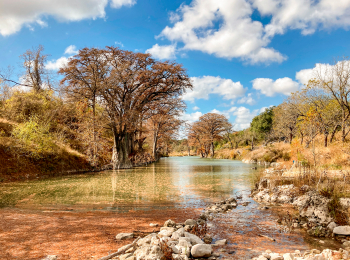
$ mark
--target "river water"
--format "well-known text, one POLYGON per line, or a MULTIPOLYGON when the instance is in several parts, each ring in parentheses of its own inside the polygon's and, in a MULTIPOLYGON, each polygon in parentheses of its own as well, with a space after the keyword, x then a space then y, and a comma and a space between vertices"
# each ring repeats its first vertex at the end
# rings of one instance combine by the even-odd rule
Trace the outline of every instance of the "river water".
POLYGON ((180 211, 185 208, 203 208, 209 203, 233 196, 242 195, 242 201, 250 201, 249 205, 245 207, 240 205, 235 209, 227 213, 218 215, 209 225, 209 230, 215 239, 227 238, 230 243, 224 248, 228 251, 222 253, 225 257, 233 259, 245 259, 267 249, 279 252, 287 252, 293 250, 304 250, 312 248, 321 248, 325 246, 316 239, 307 240, 304 234, 298 231, 288 232, 276 222, 277 214, 272 210, 258 210, 258 204, 249 197, 256 170, 252 169, 253 165, 245 164, 240 161, 231 160, 205 159, 197 157, 172 157, 168 158, 161 158, 158 162, 142 167, 132 169, 66 176, 41 180, 1 184, 0 189, 0 207, 47 211, 106 211, 119 212, 136 211, 140 216, 144 211, 157 210, 177 209, 180 211), (277 241, 273 241, 260 235, 269 236, 277 241))

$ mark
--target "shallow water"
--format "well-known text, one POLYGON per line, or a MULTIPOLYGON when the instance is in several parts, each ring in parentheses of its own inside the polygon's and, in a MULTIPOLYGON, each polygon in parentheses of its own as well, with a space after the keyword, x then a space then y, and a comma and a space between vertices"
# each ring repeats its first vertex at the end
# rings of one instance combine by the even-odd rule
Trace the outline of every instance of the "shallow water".
POLYGON ((230 242, 225 247, 227 251, 221 254, 230 259, 248 259, 267 249, 277 252, 291 252, 295 250, 304 250, 312 248, 335 248, 339 246, 331 241, 322 242, 318 239, 307 238, 304 232, 298 231, 288 232, 276 223, 277 215, 273 210, 258 210, 258 204, 249 197, 250 192, 256 170, 252 169, 253 165, 232 160, 204 159, 197 157, 172 157, 161 159, 156 163, 146 166, 127 170, 109 171, 22 182, 1 184, 0 189, 0 207, 7 208, 38 210, 42 212, 79 212, 83 213, 88 211, 133 212, 140 218, 145 211, 154 210, 161 212, 167 210, 175 210, 180 213, 183 208, 203 209, 208 203, 239 194, 242 198, 240 202, 249 200, 250 204, 246 207, 240 205, 235 209, 224 214, 218 214, 214 220, 209 222, 209 231, 215 239, 227 238, 230 242), (261 235, 276 239, 276 241, 272 241, 261 235))
POLYGON ((82 210, 91 210, 96 209, 122 211, 130 207, 135 210, 153 209, 159 207, 202 207, 207 200, 226 198, 236 193, 249 191, 251 186, 251 177, 255 171, 251 169, 251 165, 242 163, 241 161, 204 159, 197 157, 172 157, 168 158, 162 158, 156 163, 146 166, 127 170, 107 171, 101 173, 74 175, 50 179, 2 184, 0 188, 0 207, 40 208, 44 207, 55 208, 67 207, 71 209, 82 210))

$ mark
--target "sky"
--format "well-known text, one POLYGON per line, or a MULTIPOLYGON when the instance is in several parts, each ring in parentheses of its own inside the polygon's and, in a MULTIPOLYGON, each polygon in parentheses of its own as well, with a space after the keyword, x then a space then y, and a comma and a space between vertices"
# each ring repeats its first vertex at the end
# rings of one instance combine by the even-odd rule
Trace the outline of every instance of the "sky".
MULTIPOLYGON (((268 107, 278 105, 293 92, 300 90, 312 78, 316 67, 332 64, 350 53, 350 0, 191 0, 185 1, 131 0, 0 0, 0 68, 11 66, 18 68, 20 64, 20 57, 25 51, 41 44, 49 56, 46 67, 53 72, 65 65, 70 57, 76 54, 79 49, 86 47, 96 47, 115 46, 136 52, 149 53, 157 60, 173 60, 184 65, 193 82, 194 89, 186 93, 183 98, 187 105, 187 109, 182 118, 191 122, 196 121, 202 115, 209 112, 221 113, 227 116, 237 131, 249 127, 252 118, 268 107)), ((21 72, 16 70, 17 76, 21 72)))

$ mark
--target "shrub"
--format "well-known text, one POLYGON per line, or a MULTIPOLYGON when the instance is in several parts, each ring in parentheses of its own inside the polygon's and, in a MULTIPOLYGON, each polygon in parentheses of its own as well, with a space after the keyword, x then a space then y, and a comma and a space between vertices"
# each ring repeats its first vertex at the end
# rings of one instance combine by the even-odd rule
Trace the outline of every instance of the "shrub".
POLYGON ((54 140, 52 134, 49 132, 50 126, 49 124, 43 124, 39 123, 39 119, 35 116, 33 116, 26 123, 16 125, 13 130, 12 134, 15 138, 19 140, 21 144, 31 152, 31 156, 35 158, 40 158, 46 153, 53 153, 55 146, 54 140))

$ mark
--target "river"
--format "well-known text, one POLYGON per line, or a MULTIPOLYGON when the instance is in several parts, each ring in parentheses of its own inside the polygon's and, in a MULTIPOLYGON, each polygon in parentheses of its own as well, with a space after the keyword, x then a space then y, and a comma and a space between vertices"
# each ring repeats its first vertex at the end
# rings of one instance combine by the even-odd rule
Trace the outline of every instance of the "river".
MULTIPOLYGON (((133 169, 74 175, 38 180, 0 184, 0 207, 4 210, 20 210, 21 214, 37 212, 55 213, 60 212, 77 212, 81 214, 85 212, 104 213, 108 212, 118 214, 133 212, 140 217, 149 212, 182 212, 186 209, 194 209, 200 212, 208 203, 232 196, 242 195, 242 201, 249 201, 249 205, 245 207, 241 205, 227 213, 218 215, 209 225, 209 230, 215 239, 227 238, 229 242, 223 255, 228 258, 239 259, 247 259, 267 249, 279 252, 285 252, 293 250, 305 250, 311 247, 322 248, 323 244, 318 244, 318 240, 306 239, 304 233, 298 231, 288 232, 276 222, 276 210, 258 210, 258 204, 249 197, 256 171, 252 165, 233 160, 205 159, 197 157, 170 157, 162 158, 157 162, 146 166, 133 169), (264 235, 277 240, 275 242, 259 235, 264 235)), ((0 243, 6 245, 6 239, 0 237, 0 243)), ((7 211, 9 219, 12 217, 7 211)))

